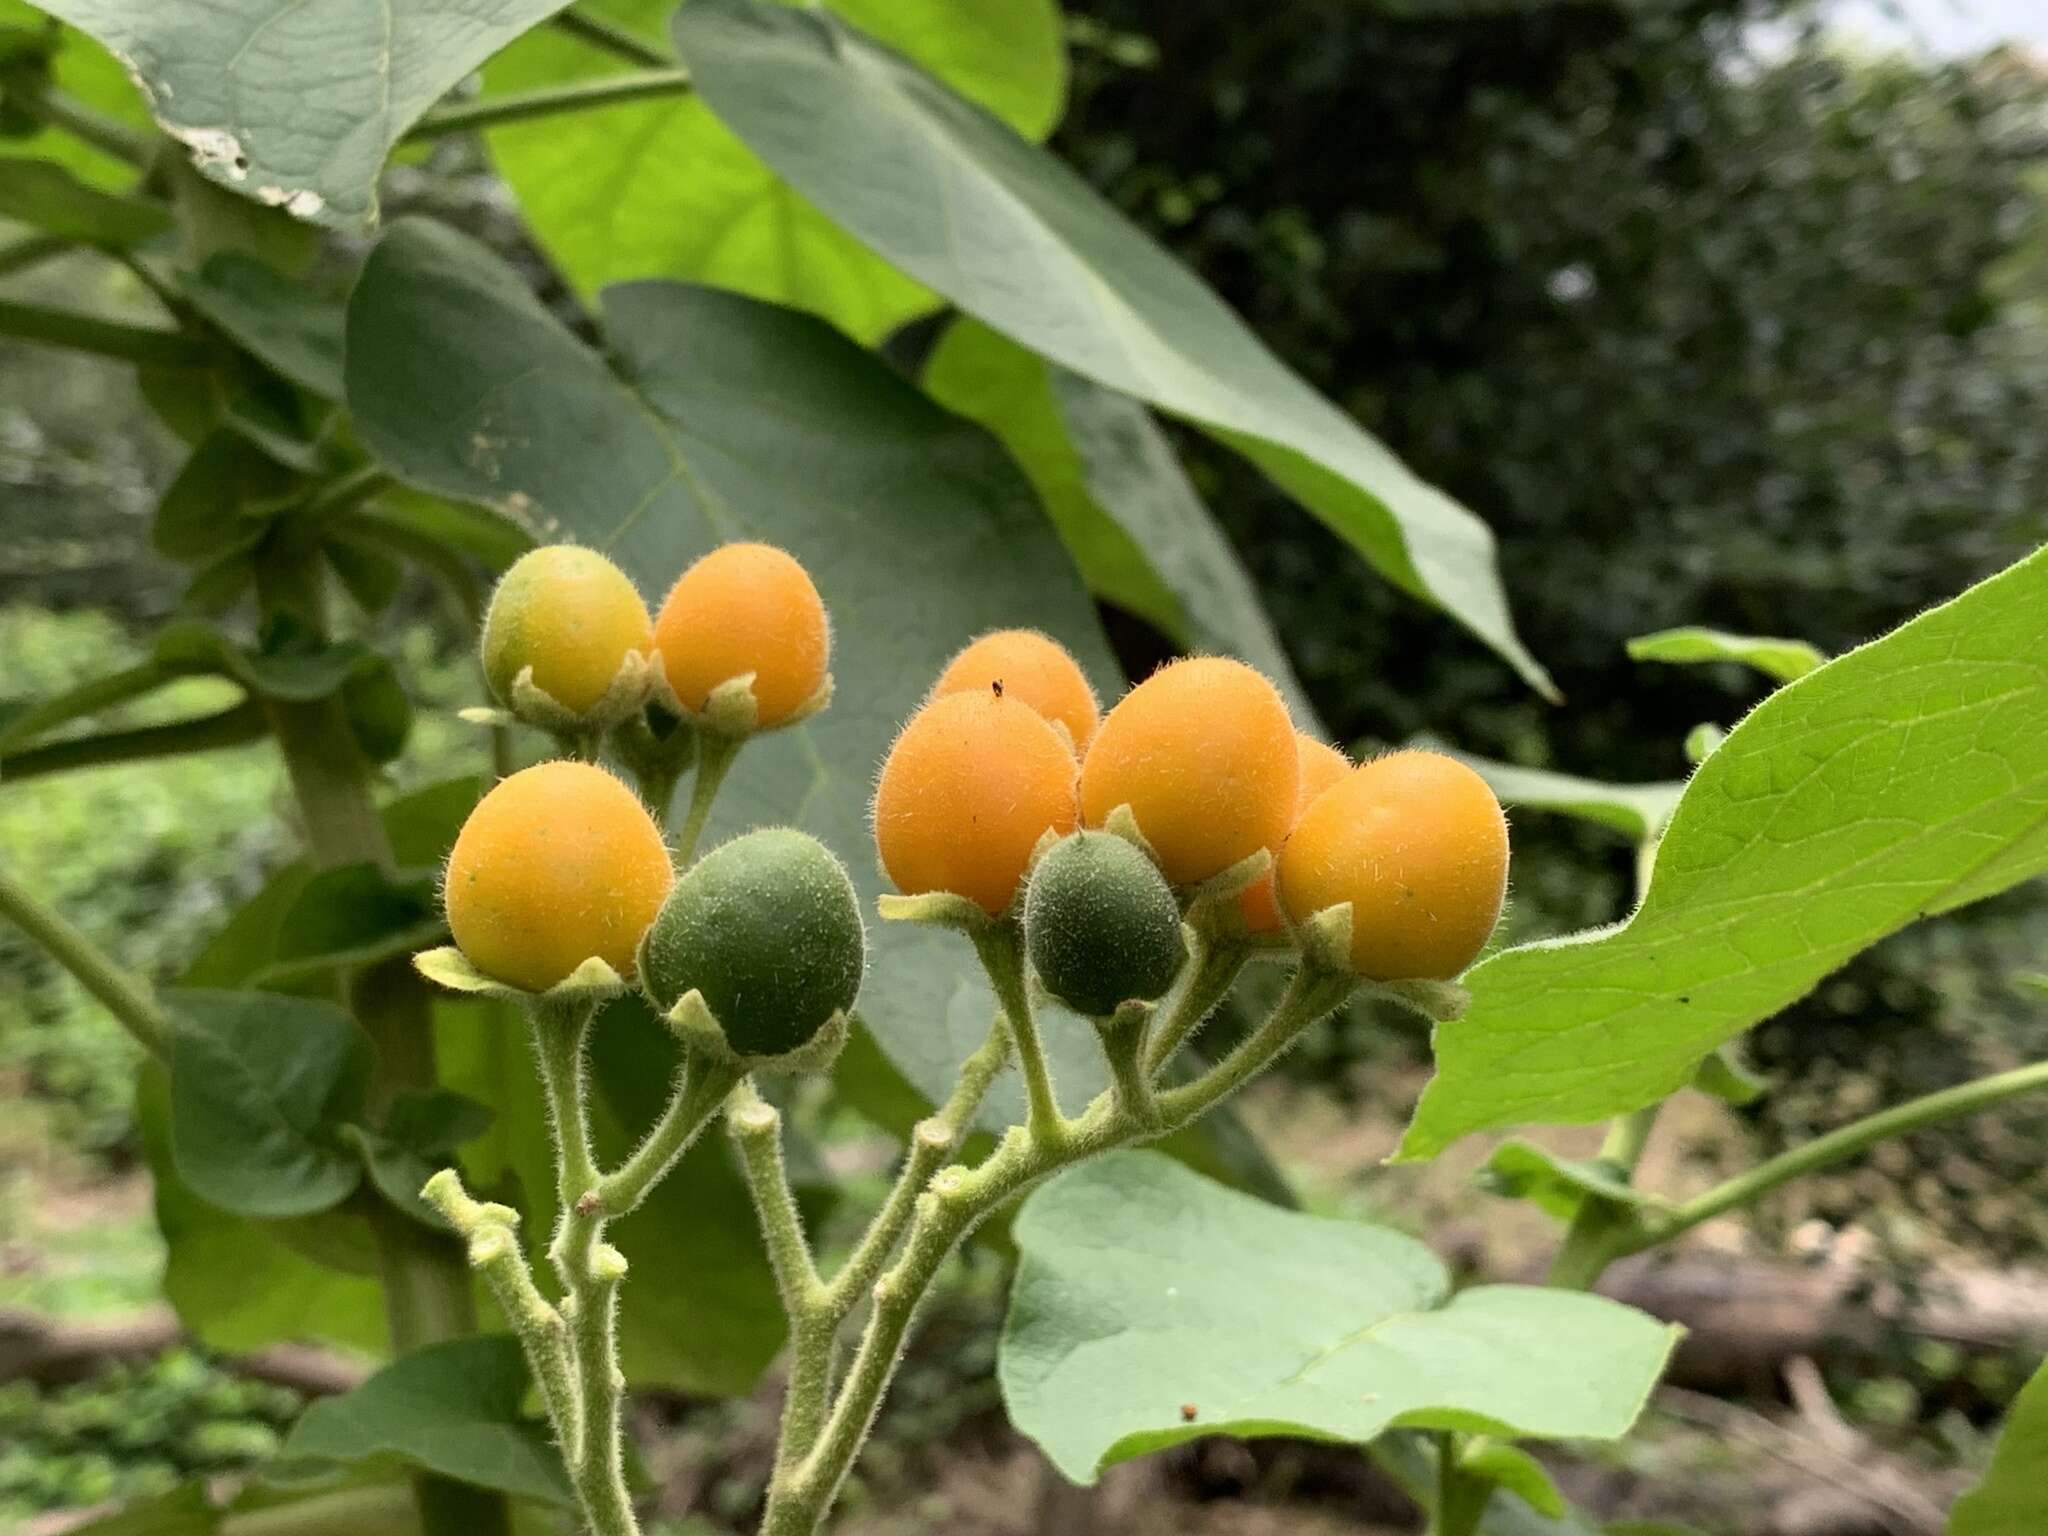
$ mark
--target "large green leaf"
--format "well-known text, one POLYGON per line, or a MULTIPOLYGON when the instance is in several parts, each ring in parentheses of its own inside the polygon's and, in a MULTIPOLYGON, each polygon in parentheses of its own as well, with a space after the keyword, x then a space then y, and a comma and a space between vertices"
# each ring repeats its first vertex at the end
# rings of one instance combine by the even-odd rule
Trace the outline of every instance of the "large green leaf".
POLYGON ((1952 1512, 1948 1536, 2037 1536, 2048 1527, 2048 1365, 2043 1365, 2015 1400, 1982 1483, 1958 1500, 1952 1512))
MULTIPOLYGON (((492 154, 541 243, 572 282, 588 291, 629 277, 668 276, 702 281, 812 310, 866 341, 937 303, 933 295, 843 232, 745 148, 696 96, 690 95, 499 127, 489 135, 492 154)), ((1065 66, 1058 9, 1053 0, 832 0, 833 8, 912 56, 946 82, 1029 136, 1043 136, 1057 119, 1064 96, 1065 66)), ((485 75, 487 93, 614 75, 618 62, 562 34, 535 32, 494 60, 485 75)), ((667 52, 666 23, 678 0, 597 0, 581 7, 667 52)))
POLYGON ((315 1461, 396 1463, 527 1498, 568 1506, 573 1500, 568 1478, 544 1425, 523 1415, 522 1404, 529 1390, 528 1371, 517 1340, 508 1335, 486 1335, 448 1341, 403 1356, 348 1393, 312 1404, 298 1421, 284 1447, 285 1454, 315 1461))
POLYGON ((1142 404, 1052 364, 976 321, 962 319, 949 327, 926 366, 925 386, 941 404, 985 425, 1002 439, 1030 479, 1092 592, 1145 619, 1185 649, 1233 654, 1264 671, 1281 687, 1297 720, 1312 729, 1316 717, 1246 571, 1181 469, 1172 447, 1142 404))
POLYGON ((362 1176, 359 1161, 342 1137, 341 1126, 361 1119, 372 1063, 369 1041, 349 1015, 333 1004, 273 994, 185 989, 168 994, 166 1002, 175 1026, 171 1059, 171 1129, 173 1157, 180 1175, 202 1198, 237 1214, 267 1218, 311 1215, 334 1207, 355 1190, 362 1176))
POLYGON ((1419 1427, 1541 1437, 1618 1438, 1634 1423, 1679 1331, 1604 1298, 1547 1288, 1480 1285, 1452 1295, 1448 1272, 1424 1244, 1388 1229, 1288 1212, 1209 1182, 1164 1157, 1138 1151, 1085 1164, 1030 1197, 1014 1227, 1021 1257, 1002 1341, 999 1374, 1010 1417, 1072 1479, 1085 1482, 1115 1463, 1208 1434, 1301 1436, 1364 1443, 1393 1427, 1419 1427))
POLYGON ((391 146, 435 101, 509 41, 562 8, 566 0, 383 0, 379 3, 310 4, 297 0, 40 0, 42 7, 89 34, 130 65, 160 126, 187 145, 197 166, 211 179, 309 220, 360 226, 376 217, 376 183, 391 146))
POLYGON ((1543 1121, 1586 1122, 1649 1104, 1687 1083, 1701 1057, 1800 996, 1855 953, 1910 922, 1995 892, 2048 868, 2048 551, 2042 551, 1884 637, 1783 687, 1741 723, 1693 776, 1663 837, 1643 903, 1625 925, 1501 952, 1470 972, 1471 1009, 1436 1032, 1438 1069, 1401 1147, 1402 1158, 1427 1158, 1467 1132, 1543 1121))
POLYGON ((1379 443, 1291 372, 1212 293, 1062 164, 907 60, 828 12, 740 0, 690 0, 672 22, 678 47, 708 105, 768 166, 864 243, 989 326, 1085 377, 1200 424, 1245 453, 1367 557, 1387 579, 1458 618, 1541 687, 1548 680, 1515 636, 1496 573, 1492 535, 1474 515, 1413 475, 1379 443))

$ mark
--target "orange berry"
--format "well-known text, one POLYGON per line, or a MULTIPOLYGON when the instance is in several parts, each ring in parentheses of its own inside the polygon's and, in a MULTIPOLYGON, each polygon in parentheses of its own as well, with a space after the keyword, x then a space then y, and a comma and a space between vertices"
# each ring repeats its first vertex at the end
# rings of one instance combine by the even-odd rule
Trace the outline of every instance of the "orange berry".
POLYGON ((528 551, 507 570, 494 591, 484 620, 481 647, 486 677, 496 698, 510 706, 513 684, 522 670, 532 667, 532 683, 571 713, 584 714, 605 696, 628 653, 653 650, 652 626, 644 600, 625 573, 601 552, 577 546, 557 544, 528 551))
MULTIPOLYGON (((1341 751, 1299 731, 1295 737, 1299 776, 1295 809, 1295 820, 1317 796, 1351 772, 1353 765, 1341 751)), ((1277 932, 1282 922, 1274 891, 1275 873, 1271 868, 1239 893, 1239 911, 1248 931, 1257 934, 1277 932)))
POLYGON ((633 972, 636 946, 656 915, 674 877, 670 858, 659 830, 637 796, 612 774, 586 763, 550 760, 498 782, 471 812, 456 840, 445 871, 443 898, 454 941, 479 971, 533 992, 546 990, 595 955, 626 977, 633 972))
POLYGON ((937 697, 914 715, 897 738, 882 769, 874 804, 875 835, 883 868, 900 892, 913 895, 945 891, 970 899, 994 916, 1010 907, 1035 846, 1047 830, 1064 837, 1076 824, 1075 760, 1064 738, 1047 720, 1019 700, 979 691, 937 697))
POLYGON ((1081 804, 1086 825, 1101 826, 1118 806, 1127 804, 1170 881, 1184 885, 1207 879, 1262 848, 1278 850, 1292 823, 1299 774, 1293 728, 1284 703, 1269 681, 1248 666, 1228 658, 1198 657, 1170 663, 1132 690, 1106 715, 1089 748, 1081 773, 1081 804))
POLYGON ((1005 697, 1013 697, 1066 728, 1077 752, 1084 750, 1099 721, 1098 699, 1076 661, 1064 647, 1037 631, 1012 629, 990 632, 973 641, 950 661, 933 688, 934 697, 969 691, 996 691, 998 686, 1005 697))
POLYGON ((814 697, 826 681, 830 650, 829 624, 820 596, 805 569, 785 551, 761 543, 730 543, 710 552, 686 569, 667 596, 655 621, 654 639, 668 682, 687 709, 702 710, 714 688, 751 672, 759 725, 766 729, 786 720, 814 697))
POLYGON ((1351 967, 1360 975, 1373 980, 1453 979, 1474 960, 1497 924, 1505 894, 1509 857, 1508 828, 1498 801, 1482 777, 1461 762, 1438 753, 1405 750, 1365 763, 1315 799, 1303 814, 1279 857, 1279 891, 1287 912, 1297 923, 1343 901, 1352 903, 1351 967))

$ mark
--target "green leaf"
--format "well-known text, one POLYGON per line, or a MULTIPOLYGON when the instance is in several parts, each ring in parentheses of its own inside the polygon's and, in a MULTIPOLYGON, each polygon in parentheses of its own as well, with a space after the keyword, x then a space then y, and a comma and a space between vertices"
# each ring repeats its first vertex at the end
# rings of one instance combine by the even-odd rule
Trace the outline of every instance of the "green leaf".
POLYGON ((385 1119, 384 1134, 395 1143, 430 1157, 449 1153, 489 1132, 496 1117, 491 1107, 463 1094, 443 1088, 428 1091, 408 1090, 396 1094, 385 1119))
MULTIPOLYGON (((695 95, 501 126, 488 134, 491 153, 543 247, 573 284, 588 292, 618 280, 660 275, 702 281, 815 311, 861 340, 874 340, 938 301, 842 231, 747 150, 695 95)), ((903 50, 946 82, 1031 137, 1042 137, 1057 119, 1065 93, 1065 60, 1058 7, 1050 0, 834 0, 834 9, 903 50)), ((507 49, 485 72, 486 95, 612 75, 619 63, 575 40, 543 29, 507 49)), ((597 0, 580 8, 668 51, 666 24, 676 0, 597 0)))
POLYGON ((1515 1137, 1496 1148, 1479 1176, 1482 1186, 1503 1197, 1527 1200, 1560 1221, 1571 1221, 1588 1197, 1627 1206, 1645 1206, 1659 1203, 1632 1186, 1617 1166, 1599 1159, 1567 1160, 1537 1145, 1515 1137))
POLYGON ((284 1455, 340 1463, 396 1463, 518 1496, 566 1506, 574 1499, 561 1459, 542 1424, 522 1414, 530 1378, 517 1341, 506 1334, 454 1339, 401 1357, 351 1392, 311 1404, 284 1443, 284 1455))
POLYGON ((1909 923, 1997 891, 2048 868, 2048 550, 1774 693, 1740 724, 1692 778, 1659 845, 1645 900, 1625 925, 1503 951, 1470 972, 1471 1012, 1436 1032, 1437 1069, 1398 1156, 1425 1159, 1468 1132, 1537 1122, 1598 1120, 1654 1102, 1687 1083, 1703 1056, 1799 997, 1853 954, 1909 923))
MULTIPOLYGON (((1371 1446, 1370 1457, 1426 1512, 1434 1511, 1437 1503, 1438 1483, 1436 1452, 1423 1436, 1405 1433, 1384 1435, 1371 1446)), ((1534 1509, 1521 1499, 1496 1497, 1489 1500, 1480 1517, 1476 1536, 1602 1536, 1602 1527, 1568 1506, 1554 1516, 1534 1509)))
POLYGON ((1012 1423, 1040 1444, 1065 1476, 1084 1483, 1115 1463, 1209 1434, 1294 1435, 1363 1443, 1394 1427, 1458 1429, 1490 1434, 1611 1439, 1629 1430, 1679 1331, 1601 1297, 1535 1287, 1477 1286, 1452 1296, 1447 1272, 1423 1243, 1386 1229, 1286 1212, 1213 1184, 1155 1153, 1121 1153, 1083 1165, 1031 1196, 1015 1224, 1021 1257, 1001 1346, 999 1375, 1012 1423))
POLYGON ((411 702, 396 671, 388 659, 372 654, 369 659, 356 667, 345 680, 340 691, 343 710, 356 741, 369 763, 379 765, 391 762, 401 754, 410 734, 413 717, 411 702))
POLYGON ((1504 804, 1514 809, 1555 812, 1608 827, 1641 844, 1653 839, 1668 821, 1686 786, 1681 780, 1633 784, 1615 784, 1542 769, 1530 768, 1462 753, 1452 753, 1480 774, 1504 804))
POLYGON ((0 216, 68 240, 111 248, 130 248, 171 228, 170 214, 159 202, 107 192, 78 179, 68 168, 54 161, 0 155, 0 216))
POLYGON ((2038 1536, 2048 1525, 2048 1403, 2048 1365, 2038 1371, 2015 1400, 1983 1480, 1954 1504, 1948 1536, 2038 1536))
POLYGON ((378 653, 357 641, 326 643, 287 633, 272 634, 261 648, 248 648, 217 626, 197 619, 175 620, 159 631, 153 651, 160 662, 197 671, 210 671, 233 679, 258 696, 297 702, 317 700, 336 694, 357 678, 390 666, 378 653))
POLYGON ((1467 1444, 1455 1462, 1458 1469, 1515 1496, 1542 1515, 1555 1519, 1565 1517, 1565 1502, 1547 1470, 1530 1454, 1516 1446, 1480 1436, 1467 1444))
POLYGON ((1092 593, 1148 621, 1184 649, 1236 655, 1276 680, 1300 724, 1312 729, 1316 718, 1246 571, 1184 474, 1170 444, 1141 403, 1051 364, 978 322, 962 319, 949 327, 926 365, 925 387, 941 404, 979 422, 1001 437, 1030 479, 1092 593))
POLYGON ((1769 1082, 1752 1071, 1738 1059, 1732 1048, 1724 1046, 1701 1060, 1692 1081, 1691 1087, 1736 1107, 1743 1107, 1756 1102, 1769 1090, 1769 1082))
POLYGON ((1684 739, 1683 748, 1688 761, 1696 765, 1701 762, 1726 740, 1727 729, 1710 721, 1694 726, 1684 739))
POLYGON ((271 961, 258 973, 265 983, 411 953, 439 941, 445 932, 432 870, 416 870, 395 875, 376 865, 364 863, 323 870, 301 884, 277 921, 269 947, 271 961))
POLYGON ((213 1507, 203 1483, 191 1482, 159 1496, 130 1503, 116 1513, 68 1528, 72 1536, 212 1536, 220 1529, 220 1513, 213 1507))
POLYGON ((563 8, 563 0, 387 0, 377 5, 298 4, 277 0, 40 0, 44 8, 87 33, 132 65, 159 126, 186 144, 198 169, 215 182, 304 219, 345 226, 367 226, 377 215, 376 183, 390 148, 434 102, 522 32, 563 8))
POLYGON ((1629 639, 1626 650, 1631 659, 1683 664, 1732 663, 1747 666, 1780 683, 1795 681, 1825 663, 1825 655, 1809 643, 1794 639, 1737 635, 1696 626, 1675 628, 1629 639))
POLYGON ((1461 620, 1541 689, 1549 680, 1516 638, 1496 573, 1492 535, 1475 516, 1411 474, 1379 443, 1286 368, 1216 297, 1068 169, 905 59, 826 11, 735 0, 691 0, 671 22, 676 43, 705 101, 753 152, 850 233, 987 325, 1076 373, 1199 424, 1247 455, 1355 547, 1390 581, 1461 620))
POLYGON ((241 433, 222 427, 210 431, 193 450, 162 496, 151 530, 156 549, 173 559, 195 566, 252 548, 265 531, 264 516, 283 510, 305 490, 305 478, 253 444, 241 433))
MULTIPOLYGON (((114 119, 136 126, 148 126, 148 115, 124 67, 105 50, 78 32, 63 32, 53 62, 55 86, 114 119)), ((45 128, 23 140, 0 140, 0 156, 23 155, 57 162, 94 186, 123 189, 133 186, 137 175, 134 165, 59 128, 45 128)), ((50 23, 44 11, 21 0, 0 0, 0 27, 40 33, 50 23)))
POLYGON ((283 377, 325 399, 340 400, 342 393, 342 335, 344 311, 343 301, 284 275, 240 252, 220 252, 184 280, 181 291, 200 313, 283 377))
POLYGON ((333 1004, 279 995, 181 989, 165 997, 174 1023, 170 1100, 172 1151, 180 1175, 199 1196, 236 1214, 267 1218, 309 1215, 335 1207, 358 1187, 361 1169, 340 1138, 341 1126, 361 1115, 373 1059, 368 1039, 349 1016, 333 1004))

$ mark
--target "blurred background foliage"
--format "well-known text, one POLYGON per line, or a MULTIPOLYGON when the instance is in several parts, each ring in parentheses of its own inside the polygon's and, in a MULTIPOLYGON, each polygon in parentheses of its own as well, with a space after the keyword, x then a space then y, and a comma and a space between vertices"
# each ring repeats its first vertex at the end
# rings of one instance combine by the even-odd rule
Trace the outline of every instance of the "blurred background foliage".
MULTIPOLYGON (((1942 62, 1861 54, 1782 0, 1069 0, 1073 100, 1054 144, 1099 187, 1201 272, 1290 363, 1494 527, 1521 630, 1569 695, 1562 709, 1541 705, 1490 655, 1374 578, 1358 558, 1244 466, 1189 436, 1180 447, 1260 585, 1306 685, 1338 739, 1369 746, 1426 731, 1496 757, 1624 781, 1681 776, 1688 729, 1738 719, 1762 685, 1737 669, 1640 666, 1623 655, 1627 637, 1682 622, 1797 636, 1840 651, 2008 562, 2048 534, 2048 258, 2042 202, 2048 63, 2011 54, 1942 62)), ((127 663, 176 600, 179 579, 149 552, 146 520, 180 453, 120 367, 0 342, 0 708, 127 663)), ((277 769, 256 750, 21 784, 0 793, 3 855, 123 960, 168 980, 287 850, 277 769)), ((1747 1114, 1767 1150, 1893 1099, 2048 1052, 2048 1017, 2007 979, 2048 952, 2048 897, 2037 887, 1880 946, 1749 1041, 1775 1090, 1747 1114)), ((2048 1246, 2042 1115, 2018 1110, 1929 1133, 1775 1205, 1770 1231, 1870 1216, 1999 1258, 2040 1258, 2048 1246)), ((58 1156, 104 1172, 131 1160, 131 1050, 65 977, 0 932, 0 1075, 30 1111, 0 1133, 0 1178, 40 1176, 58 1156)), ((1611 921, 1630 901, 1632 853, 1609 833, 1529 816, 1517 825, 1517 935, 1611 921)), ((380 631, 427 707, 401 774, 417 780, 478 765, 479 746, 447 714, 477 692, 463 637, 426 588, 406 593, 380 631)), ((391 211, 425 207, 513 247, 520 238, 476 145, 453 140, 391 174, 391 211)), ((1325 1029, 1294 1070, 1356 1092, 1389 1093, 1425 1042, 1351 1024, 1325 1029)), ((80 257, 0 285, 46 299, 131 301, 126 273, 80 257)), ((1114 613, 1110 626, 1134 669, 1162 654, 1159 639, 1114 613)))

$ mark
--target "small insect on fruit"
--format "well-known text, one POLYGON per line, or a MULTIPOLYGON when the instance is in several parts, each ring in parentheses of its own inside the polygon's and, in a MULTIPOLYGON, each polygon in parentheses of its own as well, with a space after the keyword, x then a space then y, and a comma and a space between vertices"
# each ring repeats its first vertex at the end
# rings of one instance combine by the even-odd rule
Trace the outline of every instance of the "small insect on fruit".
MULTIPOLYGON (((1351 772, 1354 765, 1342 752, 1298 731, 1295 738, 1299 776, 1295 812, 1295 820, 1317 796, 1351 772)), ((1277 933, 1283 925, 1275 893, 1276 870, 1268 869, 1238 894, 1239 913, 1248 932, 1255 934, 1277 933)))
POLYGON ((881 773, 874 804, 874 830, 882 866, 898 890, 907 895, 947 892, 970 899, 992 916, 1010 907, 1035 846, 1047 830, 1063 837, 1076 823, 1075 761, 1062 734, 1015 696, 984 690, 936 697, 909 720, 892 747, 881 773))
POLYGON ((473 965, 486 974, 529 991, 543 992, 595 955, 624 976, 633 973, 635 948, 657 914, 674 874, 660 831, 633 792, 601 767, 559 760, 536 765, 502 780, 474 808, 457 838, 445 871, 443 897, 453 939, 473 965))
POLYGON ((655 1005, 665 1011, 692 988, 700 993, 735 1053, 750 1058, 778 1057, 808 1044, 839 1014, 851 1012, 865 966, 865 939, 857 894, 843 864, 815 838, 795 829, 777 827, 750 832, 714 849, 678 879, 649 931, 641 953, 642 981, 655 1005))
POLYGON ((1156 1000, 1172 984, 1183 957, 1180 913, 1172 891, 1150 859, 1126 839, 1111 833, 1079 831, 1061 840, 1043 854, 1032 871, 1024 908, 1026 946, 1033 967, 1048 993, 1082 1015, 1106 1019, 1127 999, 1156 1000))
POLYGON ((769 729, 786 722, 812 704, 827 682, 830 657, 830 627, 820 596, 805 569, 786 552, 764 543, 730 543, 708 553, 683 573, 665 599, 654 624, 654 640, 668 684, 686 709, 702 711, 716 687, 750 673, 759 729, 769 729))
POLYGON ((1012 629, 989 632, 969 644, 949 662, 934 687, 933 697, 984 690, 1020 701, 1065 729, 1077 753, 1085 749, 1097 726, 1100 710, 1094 693, 1075 659, 1059 643, 1036 631, 1012 629))
POLYGON ((1183 886, 1206 880, 1264 848, 1277 851, 1292 825, 1299 774, 1293 727, 1285 705, 1271 683, 1251 668, 1228 658, 1198 657, 1170 663, 1128 693, 1105 717, 1086 755, 1081 774, 1081 802, 1085 824, 1099 828, 1119 806, 1127 805, 1169 880, 1183 886))
POLYGON ((1278 884, 1282 905, 1296 923, 1343 902, 1352 905, 1350 964, 1357 975, 1377 981, 1456 978, 1477 956, 1499 921, 1509 862, 1508 829, 1499 802, 1483 779, 1466 765, 1442 754, 1404 750, 1365 763, 1315 799, 1305 811, 1279 855, 1278 884))
POLYGON ((576 545, 553 545, 535 549, 520 557, 500 579, 487 608, 480 647, 487 680, 498 701, 512 707, 515 680, 531 667, 531 684, 572 714, 586 714, 604 698, 630 653, 647 654, 653 650, 653 629, 645 603, 627 575, 603 554, 576 545))

